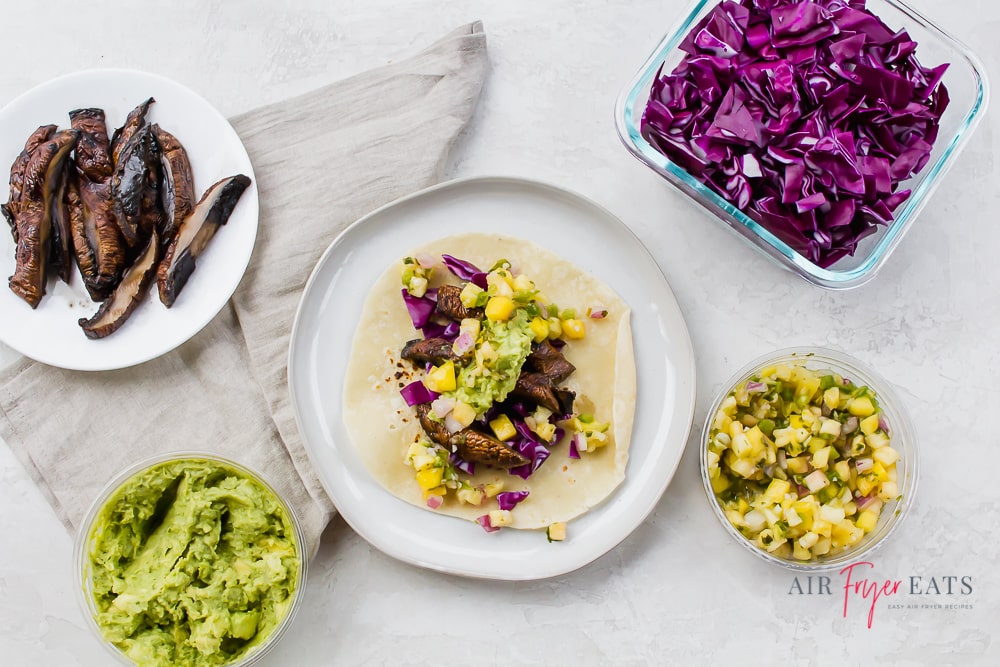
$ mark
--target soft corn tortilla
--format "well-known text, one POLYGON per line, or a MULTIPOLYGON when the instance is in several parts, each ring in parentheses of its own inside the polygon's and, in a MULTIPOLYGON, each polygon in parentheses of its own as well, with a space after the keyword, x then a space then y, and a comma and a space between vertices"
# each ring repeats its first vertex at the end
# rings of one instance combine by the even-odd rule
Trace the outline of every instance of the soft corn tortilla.
MULTIPOLYGON (((412 251, 410 256, 425 253, 437 257, 447 253, 487 270, 500 258, 508 259, 516 270, 529 276, 544 295, 561 308, 575 307, 582 314, 592 303, 607 306, 608 316, 602 320, 586 319, 586 337, 569 342, 563 349, 564 355, 577 369, 562 385, 577 393, 575 406, 578 412, 592 412, 598 421, 611 421, 607 445, 576 460, 568 457, 568 437, 551 448, 551 456, 526 480, 480 464, 470 482, 474 485, 504 480, 504 491, 530 490, 530 495, 512 511, 514 528, 533 529, 577 517, 607 498, 625 477, 636 395, 636 377, 628 305, 615 293, 596 278, 553 253, 527 241, 497 235, 467 234, 445 238, 412 251)), ((425 436, 413 411, 400 396, 399 389, 424 374, 398 356, 405 342, 422 336, 413 327, 401 296, 401 262, 389 267, 373 287, 363 309, 345 379, 344 419, 351 438, 370 473, 393 495, 429 511, 472 520, 497 507, 494 499, 478 507, 459 502, 450 491, 439 509, 429 510, 415 479, 415 470, 404 462, 408 445, 425 436)), ((460 282, 441 266, 435 270, 431 285, 460 282)))

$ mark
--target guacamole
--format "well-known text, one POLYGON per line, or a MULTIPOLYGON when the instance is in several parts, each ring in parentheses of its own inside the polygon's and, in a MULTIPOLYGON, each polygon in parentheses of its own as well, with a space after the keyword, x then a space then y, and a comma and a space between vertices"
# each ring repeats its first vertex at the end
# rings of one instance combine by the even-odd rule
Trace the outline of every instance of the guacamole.
POLYGON ((479 415, 483 414, 496 402, 503 401, 514 388, 525 360, 530 353, 533 336, 526 313, 519 309, 513 318, 504 322, 483 321, 483 343, 478 348, 473 362, 465 365, 459 371, 456 391, 451 395, 473 407, 479 415), (483 349, 487 344, 492 353, 488 368, 483 367, 483 349))
POLYGON ((97 622, 104 636, 140 666, 220 666, 234 662, 263 644, 289 611, 299 578, 301 553, 293 523, 279 500, 258 481, 219 461, 191 459, 162 462, 133 476, 109 498, 96 518, 87 541, 97 622))

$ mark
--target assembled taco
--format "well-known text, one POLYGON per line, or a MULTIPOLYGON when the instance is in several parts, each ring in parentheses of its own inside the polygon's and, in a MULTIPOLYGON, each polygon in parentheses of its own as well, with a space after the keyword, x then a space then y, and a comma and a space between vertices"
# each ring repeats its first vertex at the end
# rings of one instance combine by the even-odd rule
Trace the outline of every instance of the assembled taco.
POLYGON ((624 480, 635 405, 636 381, 628 305, 600 280, 555 254, 525 240, 495 235, 467 234, 441 239, 416 250, 382 274, 365 302, 345 379, 344 412, 347 429, 365 465, 382 486, 402 500, 438 513, 473 520, 489 531, 502 527, 529 529, 554 527, 549 537, 560 540, 566 523, 604 500, 624 480))

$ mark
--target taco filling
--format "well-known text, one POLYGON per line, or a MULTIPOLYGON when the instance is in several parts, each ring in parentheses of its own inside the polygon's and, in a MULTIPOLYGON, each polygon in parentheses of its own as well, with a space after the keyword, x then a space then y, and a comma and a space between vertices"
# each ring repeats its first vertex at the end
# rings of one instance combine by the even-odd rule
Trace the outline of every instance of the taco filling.
POLYGON ((635 374, 627 305, 602 283, 559 257, 524 241, 483 234, 447 238, 406 258, 383 275, 366 304, 348 372, 344 414, 353 439, 370 469, 386 488, 406 500, 438 512, 472 519, 489 533, 503 527, 546 528, 549 541, 561 541, 566 535, 565 522, 602 500, 623 480, 634 405, 635 374), (370 394, 358 392, 358 384, 369 382, 370 394))

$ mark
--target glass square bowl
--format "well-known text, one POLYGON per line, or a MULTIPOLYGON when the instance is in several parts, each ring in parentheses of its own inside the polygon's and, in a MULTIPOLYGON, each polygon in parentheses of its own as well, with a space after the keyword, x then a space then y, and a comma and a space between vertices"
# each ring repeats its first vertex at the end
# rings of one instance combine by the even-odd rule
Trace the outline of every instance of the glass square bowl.
POLYGON ((678 45, 701 19, 719 4, 719 0, 696 0, 690 10, 661 41, 618 98, 615 111, 617 128, 620 138, 631 153, 687 195, 695 202, 770 258, 813 284, 832 289, 857 287, 872 279, 904 236, 955 159, 985 112, 988 100, 988 84, 980 60, 957 40, 900 0, 868 0, 867 8, 893 30, 905 29, 918 45, 916 55, 924 66, 950 63, 942 81, 949 91, 950 102, 940 121, 940 129, 928 162, 920 172, 898 186, 912 190, 911 196, 895 210, 895 219, 887 226, 879 226, 876 233, 860 241, 854 255, 842 258, 826 269, 812 262, 658 151, 640 134, 640 121, 648 100, 652 83, 662 64, 664 73, 672 72, 684 55, 678 45))

